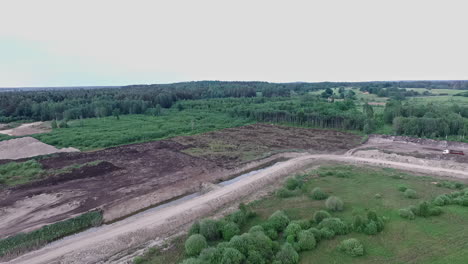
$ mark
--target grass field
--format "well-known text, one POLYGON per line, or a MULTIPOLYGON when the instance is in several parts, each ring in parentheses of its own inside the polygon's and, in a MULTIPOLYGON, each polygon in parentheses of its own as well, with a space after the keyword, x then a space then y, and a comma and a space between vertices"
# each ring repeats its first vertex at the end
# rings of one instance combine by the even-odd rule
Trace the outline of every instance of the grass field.
MULTIPOLYGON (((288 198, 283 198, 273 195, 252 203, 248 206, 257 214, 242 228, 241 232, 247 232, 250 227, 262 223, 274 212, 278 210, 284 210, 291 220, 310 219, 317 210, 326 210, 324 200, 314 200, 310 198, 310 193, 313 188, 319 187, 329 195, 339 196, 344 202, 344 211, 331 213, 333 217, 338 217, 348 223, 352 221, 354 215, 361 215, 370 210, 375 210, 379 216, 386 218, 384 230, 376 235, 369 235, 353 232, 343 236, 335 236, 332 240, 321 240, 315 249, 300 253, 300 263, 402 263, 459 264, 468 263, 468 229, 464 228, 468 225, 468 208, 457 205, 443 206, 443 213, 439 216, 433 216, 426 218, 417 216, 415 220, 404 219, 399 216, 398 210, 433 198, 440 194, 453 192, 454 190, 442 187, 437 187, 433 182, 438 180, 428 177, 413 176, 388 169, 375 169, 346 166, 323 167, 318 171, 308 173, 307 180, 300 193, 288 198), (364 256, 358 257, 350 257, 337 249, 338 244, 346 238, 358 238, 364 246, 365 252, 364 256), (398 189, 402 184, 417 191, 417 199, 406 198, 398 189), (319 174, 328 176, 318 178, 319 174)), ((145 257, 138 259, 137 263, 178 263, 184 258, 183 247, 184 238, 179 238, 169 250, 161 252, 153 249, 145 257)))
POLYGON ((249 120, 240 118, 232 118, 228 115, 223 113, 192 110, 190 111, 179 111, 175 109, 169 109, 159 116, 137 115, 122 115, 119 120, 114 117, 94 118, 70 121, 69 128, 55 129, 49 133, 34 135, 34 137, 45 143, 58 147, 73 147, 83 150, 88 150, 104 148, 126 144, 145 142, 163 139, 171 137, 196 134, 231 127, 245 125, 251 123, 249 120))

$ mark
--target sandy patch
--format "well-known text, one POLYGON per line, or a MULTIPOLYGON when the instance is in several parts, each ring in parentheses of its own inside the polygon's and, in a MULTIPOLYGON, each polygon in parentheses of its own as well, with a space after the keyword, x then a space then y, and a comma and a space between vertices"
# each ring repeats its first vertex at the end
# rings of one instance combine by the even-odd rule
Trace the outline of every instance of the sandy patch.
POLYGON ((80 150, 73 148, 66 148, 58 149, 53 146, 43 143, 40 141, 31 137, 23 137, 25 138, 20 138, 3 141, 0 141, 0 159, 18 159, 36 156, 40 155, 44 155, 56 153, 61 152, 76 152, 80 150))
MULTIPOLYGON (((32 122, 34 123, 29 123, 23 124, 15 128, 9 129, 0 130, 0 134, 5 134, 11 136, 22 136, 49 132, 51 131, 50 126, 43 122, 32 122)), ((0 129, 4 129, 6 125, 0 125, 0 129)))

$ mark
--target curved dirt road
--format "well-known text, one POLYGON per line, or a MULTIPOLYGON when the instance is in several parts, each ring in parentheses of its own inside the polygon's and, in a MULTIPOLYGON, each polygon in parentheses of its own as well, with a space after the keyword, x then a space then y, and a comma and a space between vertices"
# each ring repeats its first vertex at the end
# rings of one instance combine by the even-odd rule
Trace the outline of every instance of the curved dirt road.
POLYGON ((163 235, 172 230, 176 230, 185 224, 189 223, 214 211, 288 175, 307 166, 318 165, 324 162, 339 162, 353 164, 360 164, 383 167, 390 167, 403 170, 442 176, 456 177, 468 179, 468 172, 463 171, 423 166, 373 159, 362 158, 345 155, 315 155, 303 154, 287 161, 281 162, 254 175, 187 201, 176 205, 167 207, 160 210, 136 217, 132 217, 110 225, 106 225, 93 231, 88 231, 48 245, 43 248, 16 258, 8 263, 25 263, 29 264, 50 263, 91 263, 104 262, 112 256, 131 248, 135 248, 163 235))

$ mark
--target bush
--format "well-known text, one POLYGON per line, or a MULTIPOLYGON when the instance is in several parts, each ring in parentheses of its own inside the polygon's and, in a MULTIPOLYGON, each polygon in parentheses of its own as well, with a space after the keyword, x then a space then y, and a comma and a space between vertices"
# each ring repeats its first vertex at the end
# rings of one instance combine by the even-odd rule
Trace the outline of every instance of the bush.
POLYGON ((301 229, 305 230, 309 228, 310 228, 311 224, 310 221, 303 219, 299 220, 294 220, 289 223, 292 224, 290 223, 298 224, 301 228, 301 229))
POLYGON ((200 225, 199 221, 195 221, 197 222, 194 222, 194 225, 193 223, 189 231, 189 235, 198 234, 200 233, 200 225))
POLYGON ((355 217, 354 215, 352 227, 354 231, 358 232, 362 232, 364 230, 366 223, 366 221, 360 215, 356 215, 355 217))
POLYGON ((289 190, 295 190, 298 186, 299 188, 300 184, 299 180, 294 177, 293 177, 286 179, 285 187, 289 190))
POLYGON ((378 233, 378 229, 377 225, 375 221, 371 220, 365 226, 363 230, 364 233, 368 235, 374 235, 378 233))
POLYGON ((276 230, 272 229, 268 229, 265 233, 270 239, 274 240, 278 239, 278 232, 276 230))
POLYGON ((411 210, 407 209, 400 209, 399 212, 400 217, 411 220, 415 219, 415 215, 414 214, 411 210))
POLYGON ((216 220, 210 219, 204 219, 199 222, 200 227, 200 234, 204 236, 207 240, 211 241, 214 240, 219 239, 220 235, 220 233, 218 227, 218 223, 216 220))
POLYGON ((318 224, 324 219, 328 218, 332 217, 331 216, 328 212, 323 210, 318 210, 320 211, 315 212, 313 217, 315 222, 318 224))
POLYGON ((204 236, 199 234, 193 234, 186 240, 185 245, 185 251, 188 256, 198 256, 203 249, 207 247, 207 242, 204 236))
POLYGON ((247 214, 248 214, 247 209, 243 209, 245 210, 238 210, 228 215, 227 218, 228 221, 231 221, 241 226, 246 222, 248 217, 247 214))
POLYGON ((325 227, 320 229, 321 234, 321 238, 324 239, 330 239, 334 237, 335 236, 335 232, 329 228, 325 227))
POLYGON ((431 216, 438 216, 442 214, 442 209, 438 206, 433 206, 435 207, 430 207, 429 211, 431 216))
POLYGON ((405 192, 408 188, 408 187, 404 185, 400 185, 399 184, 398 189, 400 192, 405 192))
POLYGON ((252 242, 252 238, 251 234, 247 233, 245 233, 241 235, 242 236, 237 235, 232 238, 229 243, 230 247, 237 249, 240 252, 245 255, 246 255, 252 242))
POLYGON ((281 248, 279 252, 276 255, 276 261, 279 261, 279 263, 284 264, 295 264, 299 262, 299 255, 290 243, 285 243, 281 248))
POLYGON ((454 203, 455 203, 462 206, 468 206, 468 196, 466 195, 464 196, 458 197, 454 199, 454 203))
POLYGON ((287 198, 295 196, 296 194, 295 192, 290 190, 286 188, 281 188, 276 191, 276 195, 281 198, 287 198))
POLYGON ((328 209, 332 211, 342 211, 344 206, 344 205, 343 201, 339 198, 335 196, 331 196, 326 200, 325 204, 327 208, 328 209))
POLYGON ((364 248, 362 244, 359 240, 352 238, 342 241, 341 244, 339 246, 339 250, 353 257, 361 256, 364 255, 364 248))
POLYGON ((198 259, 199 259, 201 263, 220 263, 222 259, 223 253, 221 249, 219 248, 210 247, 202 250, 200 254, 198 259))
POLYGON ((305 230, 301 231, 300 231, 298 235, 298 247, 299 247, 301 251, 305 251, 314 249, 316 246, 316 242, 317 244, 315 237, 313 233, 309 231, 303 231, 305 230))
POLYGON ((223 255, 221 261, 222 264, 241 264, 243 261, 245 257, 243 254, 236 249, 232 248, 226 248, 225 250, 224 248, 223 255))
POLYGON ((268 220, 272 225, 275 230, 280 231, 284 230, 289 223, 290 221, 287 215, 282 211, 277 211, 271 215, 268 220))
POLYGON ((417 192, 415 190, 411 189, 407 189, 406 191, 405 189, 404 196, 407 198, 413 199, 417 198, 417 192))
POLYGON ((263 227, 259 225, 254 225, 256 226, 252 226, 249 230, 249 233, 262 232, 264 232, 264 228, 263 227))
POLYGON ((302 229, 301 226, 295 223, 290 223, 286 228, 284 232, 285 235, 287 236, 291 236, 295 238, 302 229))
POLYGON ((307 231, 312 233, 313 234, 316 241, 317 242, 319 242, 322 238, 322 234, 320 230, 314 227, 310 228, 307 231))
POLYGON ((266 260, 264 258, 259 252, 255 251, 249 251, 248 254, 247 260, 247 264, 266 264, 266 260))
POLYGON ((317 187, 313 189, 311 193, 311 197, 316 200, 323 200, 327 198, 328 196, 325 192, 324 193, 320 187, 317 187))
POLYGON ((221 231, 222 236, 225 241, 229 241, 231 238, 240 233, 240 230, 237 224, 233 222, 227 222, 222 226, 221 231))
POLYGON ((335 234, 340 235, 344 235, 348 233, 349 231, 347 226, 341 219, 337 218, 327 218, 320 222, 320 224, 318 226, 319 229, 326 228, 327 228, 333 231, 335 234))

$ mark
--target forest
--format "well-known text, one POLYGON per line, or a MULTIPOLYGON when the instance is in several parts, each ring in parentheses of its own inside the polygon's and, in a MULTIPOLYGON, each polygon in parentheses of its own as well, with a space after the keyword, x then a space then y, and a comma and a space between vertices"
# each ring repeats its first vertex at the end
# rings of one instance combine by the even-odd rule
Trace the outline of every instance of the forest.
POLYGON ((12 91, 0 92, 0 124, 16 121, 53 121, 54 128, 60 123, 62 128, 68 121, 113 116, 118 119, 120 115, 137 114, 156 116, 163 114, 163 109, 173 108, 179 111, 194 109, 207 112, 228 114, 231 118, 261 122, 289 124, 308 127, 329 128, 373 133, 373 132, 436 138, 455 137, 459 140, 463 140, 468 132, 468 106, 455 104, 438 104, 429 102, 413 103, 407 98, 431 96, 430 89, 453 89, 462 90, 454 96, 464 95, 463 89, 468 89, 468 81, 433 81, 336 83, 330 82, 310 83, 225 82, 219 81, 202 81, 168 84, 138 85, 111 88, 42 90, 12 91), (365 100, 358 100, 356 93, 369 94, 384 98, 388 98, 385 105, 377 110, 365 100), (428 89, 423 92, 410 89, 410 87, 428 89))

